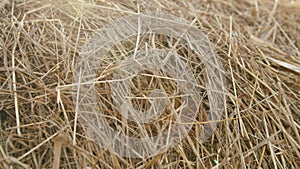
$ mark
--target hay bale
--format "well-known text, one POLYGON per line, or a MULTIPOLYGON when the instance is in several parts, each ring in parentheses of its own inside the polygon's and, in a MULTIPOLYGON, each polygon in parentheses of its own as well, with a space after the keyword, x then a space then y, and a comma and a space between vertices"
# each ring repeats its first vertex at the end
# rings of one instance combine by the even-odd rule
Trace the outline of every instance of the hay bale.
MULTIPOLYGON (((43 1, 1 1, 0 6, 0 50, 1 56, 0 60, 1 138, 0 154, 1 168, 58 168, 122 168, 210 168, 214 167, 235 168, 300 168, 300 138, 299 134, 300 122, 300 58, 300 17, 298 1, 225 1, 160 1, 142 2, 112 1, 88 1, 82 0, 49 2, 43 1), (207 35, 223 67, 226 84, 224 107, 221 118, 214 121, 207 120, 210 110, 209 98, 200 101, 198 116, 187 136, 173 148, 154 156, 134 159, 120 156, 104 149, 92 140, 82 123, 77 121, 76 104, 73 87, 76 83, 73 77, 84 46, 95 33, 119 17, 134 16, 138 13, 158 12, 169 14, 182 18, 207 35), (203 124, 218 123, 217 127, 207 141, 202 141, 200 135, 203 124)), ((107 102, 105 109, 111 118, 112 114, 116 118, 109 120, 110 124, 127 128, 138 125, 130 122, 125 125, 117 124, 115 119, 123 119, 112 106, 113 101, 109 98, 99 97, 107 102)), ((124 55, 129 51, 134 52, 135 37, 122 44, 116 45, 110 56, 124 55)), ((99 70, 110 70, 110 77, 119 65, 112 61, 104 67, 99 67, 99 70)), ((98 85, 97 91, 99 95, 110 95, 109 86, 98 85)), ((173 90, 177 86, 169 82, 161 83, 157 83, 150 89, 154 89, 160 85, 173 90)), ((136 96, 162 96, 160 92, 139 93, 136 89, 136 96)), ((188 58, 192 53, 186 45, 180 54, 188 58)), ((146 85, 147 76, 144 80, 134 79, 135 85, 146 85)), ((141 107, 147 110, 147 103, 135 100, 135 105, 145 105, 141 107)), ((206 91, 205 82, 200 75, 197 80, 206 91)), ((145 131, 151 132, 154 126, 144 126, 145 131)), ((182 102, 173 100, 179 109, 182 102)), ((164 36, 156 41, 163 44, 164 36)), ((133 130, 130 135, 140 136, 133 130)), ((142 74, 153 75, 150 71, 142 74)), ((148 40, 141 38, 142 42, 148 40)))

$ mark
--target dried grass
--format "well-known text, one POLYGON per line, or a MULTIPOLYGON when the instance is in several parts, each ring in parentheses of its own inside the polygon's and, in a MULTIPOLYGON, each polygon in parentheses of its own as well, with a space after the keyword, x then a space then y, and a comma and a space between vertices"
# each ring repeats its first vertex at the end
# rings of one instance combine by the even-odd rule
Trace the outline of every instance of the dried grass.
MULTIPOLYGON (((0 101, 1 125, 0 168, 57 168, 57 164, 62 168, 222 168, 300 168, 300 91, 300 17, 298 1, 245 1, 171 1, 167 0, 135 3, 129 1, 91 1, 77 0, 71 1, 63 0, 54 2, 29 0, 23 1, 0 1, 0 54, 0 101), (207 35, 213 44, 226 73, 227 87, 224 117, 218 121, 218 127, 208 142, 202 142, 199 136, 203 122, 196 122, 189 134, 180 144, 164 153, 144 159, 123 158, 102 149, 86 134, 80 123, 75 124, 76 115, 72 92, 74 66, 83 46, 92 35, 104 25, 112 22, 116 18, 137 13, 139 7, 141 13, 158 11, 184 18, 190 22, 194 20, 199 29, 207 35)), ((204 106, 201 111, 204 115, 208 110, 204 106)))

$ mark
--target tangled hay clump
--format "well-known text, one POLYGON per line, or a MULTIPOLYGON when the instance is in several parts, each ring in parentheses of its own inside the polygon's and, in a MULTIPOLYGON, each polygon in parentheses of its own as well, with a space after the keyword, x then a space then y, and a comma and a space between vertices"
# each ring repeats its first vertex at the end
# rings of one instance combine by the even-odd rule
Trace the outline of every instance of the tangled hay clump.
POLYGON ((279 1, 218 1, 189 0, 184 2, 167 0, 159 1, 90 1, 84 0, 40 1, 26 0, 10 1, 0 1, 0 117, 1 123, 0 168, 300 168, 300 162, 300 91, 300 25, 299 2, 287 0, 279 1))
POLYGON ((212 46, 206 36, 196 28, 190 27, 188 23, 173 16, 164 14, 144 14, 135 16, 117 19, 111 24, 104 27, 86 44, 78 61, 77 71, 75 71, 75 81, 80 83, 73 89, 77 107, 76 113, 82 115, 82 124, 86 124, 94 138, 103 146, 109 149, 113 143, 113 150, 120 155, 130 157, 143 157, 160 153, 171 145, 173 141, 177 143, 185 137, 195 121, 199 111, 200 103, 208 101, 207 105, 210 111, 206 120, 212 121, 201 130, 202 134, 199 139, 203 141, 207 139, 216 126, 213 121, 218 120, 221 116, 225 99, 224 95, 225 87, 222 67, 218 61, 212 46), (132 131, 138 131, 131 137, 119 135, 118 126, 125 126, 128 120, 136 122, 136 127, 128 126, 132 131), (125 120, 117 125, 105 122, 115 118, 119 113, 125 120), (94 83, 99 83, 99 93, 93 89, 94 83), (101 104, 99 113, 97 102, 101 104), (96 99, 96 95, 100 96, 100 101, 96 99), (99 71, 101 76, 95 76, 99 71), (156 134, 152 134, 154 128, 156 134), (149 133, 147 128, 151 128, 149 133))

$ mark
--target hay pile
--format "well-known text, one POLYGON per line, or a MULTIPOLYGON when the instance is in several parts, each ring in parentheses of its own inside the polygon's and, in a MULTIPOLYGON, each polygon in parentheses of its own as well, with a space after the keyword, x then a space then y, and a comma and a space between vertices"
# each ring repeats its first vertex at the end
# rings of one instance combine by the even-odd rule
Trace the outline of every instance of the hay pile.
MULTIPOLYGON (((192 0, 183 2, 170 0, 137 2, 100 0, 96 1, 78 0, 71 1, 65 0, 49 2, 45 0, 7 1, 0 1, 0 102, 1 134, 0 155, 0 168, 71 168, 218 168, 300 168, 300 138, 299 134, 300 124, 300 37, 300 3, 296 1, 230 1, 192 0), (94 34, 105 25, 120 17, 134 15, 138 13, 161 12, 184 18, 208 36, 223 67, 226 80, 226 99, 221 119, 217 120, 218 126, 208 141, 202 142, 199 135, 203 124, 211 121, 203 122, 200 117, 209 114, 209 100, 205 97, 200 105, 199 117, 188 134, 179 144, 165 152, 149 158, 128 158, 120 156, 103 149, 91 139, 83 124, 77 121, 76 104, 74 100, 74 72, 83 47, 94 34)), ((134 46, 134 38, 123 44, 116 45, 114 50, 125 51, 134 46)), ((110 94, 105 86, 98 85, 97 94, 110 94)), ((105 108, 111 117, 114 113, 108 103, 105 108)), ((189 53, 188 49, 180 51, 182 55, 189 53)), ((147 105, 136 100, 136 105, 147 105)), ((162 84, 172 88, 167 82, 162 84)), ((108 97, 99 98, 108 101, 108 97)), ((133 125, 128 123, 126 127, 133 125)), ((156 88, 158 84, 151 87, 156 88)))

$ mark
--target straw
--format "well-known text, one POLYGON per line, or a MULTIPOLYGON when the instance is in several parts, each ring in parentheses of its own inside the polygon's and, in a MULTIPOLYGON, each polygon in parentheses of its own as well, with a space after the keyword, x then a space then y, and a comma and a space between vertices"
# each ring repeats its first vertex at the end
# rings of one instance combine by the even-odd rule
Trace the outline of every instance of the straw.
POLYGON ((1 114, 0 147, 0 168, 161 168, 300 168, 300 133, 300 75, 298 70, 300 66, 299 2, 290 0, 233 1, 171 0, 149 1, 107 1, 68 0, 52 1, 40 0, 8 1, 0 1, 0 108, 1 114), (143 146, 139 141, 133 148, 129 138, 113 139, 111 131, 96 125, 105 123, 121 135, 138 138, 152 138, 160 134, 165 140, 153 139, 143 146), (76 101, 76 96, 83 98, 82 91, 93 91, 88 96, 96 95, 96 100, 92 97, 76 101), (73 77, 81 66, 82 70, 80 83, 73 77), (90 56, 89 64, 81 60, 84 56, 90 56), (104 41, 110 45, 99 47, 99 43, 104 41), (105 146, 96 141, 101 136, 103 144, 106 139, 105 146), (89 107, 83 106, 90 103, 98 103, 89 107), (87 110, 84 117, 81 105, 87 110), (130 58, 136 49, 135 59, 130 58), (208 52, 212 57, 203 56, 208 52), (169 147, 164 143, 173 143, 169 147), (139 112, 140 116, 133 116, 139 112), (119 37, 125 37, 120 41, 119 37))

